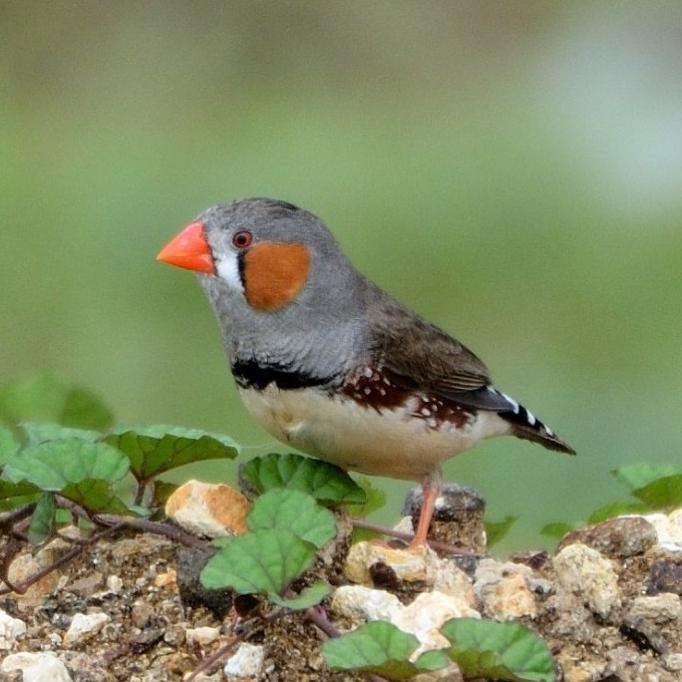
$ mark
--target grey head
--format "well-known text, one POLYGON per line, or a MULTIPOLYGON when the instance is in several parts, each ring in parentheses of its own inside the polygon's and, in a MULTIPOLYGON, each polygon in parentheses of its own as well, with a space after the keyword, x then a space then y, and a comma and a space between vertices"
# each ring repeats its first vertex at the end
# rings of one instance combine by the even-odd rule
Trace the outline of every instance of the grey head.
POLYGON ((364 304, 368 283, 352 265, 327 227, 314 215, 287 202, 264 198, 248 198, 217 205, 208 209, 198 216, 214 261, 215 273, 198 275, 217 317, 226 351, 232 363, 253 360, 261 364, 271 364, 318 376, 332 376, 348 371, 357 363, 368 330, 364 304))

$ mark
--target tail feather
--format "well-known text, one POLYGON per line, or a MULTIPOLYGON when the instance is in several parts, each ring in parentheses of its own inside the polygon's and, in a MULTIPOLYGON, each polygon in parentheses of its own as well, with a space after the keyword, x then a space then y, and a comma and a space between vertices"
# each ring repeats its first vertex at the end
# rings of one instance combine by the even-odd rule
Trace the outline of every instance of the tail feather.
POLYGON ((489 386, 489 391, 493 392, 505 399, 509 408, 497 411, 500 416, 509 422, 512 428, 512 436, 538 443, 549 449, 575 455, 576 451, 570 444, 562 439, 552 430, 522 405, 505 394, 489 386))

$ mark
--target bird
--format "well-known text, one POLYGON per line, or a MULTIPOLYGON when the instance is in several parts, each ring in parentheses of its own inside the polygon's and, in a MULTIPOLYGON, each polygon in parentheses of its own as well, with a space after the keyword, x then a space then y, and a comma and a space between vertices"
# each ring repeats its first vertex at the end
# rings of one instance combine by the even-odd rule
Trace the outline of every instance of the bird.
POLYGON ((420 482, 423 494, 420 515, 409 549, 421 549, 426 545, 434 507, 442 486, 442 463, 490 437, 509 435, 537 443, 551 450, 575 455, 575 450, 529 410, 496 387, 485 364, 462 343, 405 306, 355 268, 328 227, 315 214, 286 201, 267 198, 245 198, 216 205, 202 212, 159 252, 157 260, 195 272, 214 310, 237 391, 248 412, 274 437, 300 451, 348 470, 370 475, 420 482))

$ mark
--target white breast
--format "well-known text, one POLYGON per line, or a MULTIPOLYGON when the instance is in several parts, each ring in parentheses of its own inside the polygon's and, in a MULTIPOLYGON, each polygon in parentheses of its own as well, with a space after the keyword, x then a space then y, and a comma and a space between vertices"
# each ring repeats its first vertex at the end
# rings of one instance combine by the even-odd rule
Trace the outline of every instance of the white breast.
POLYGON ((509 424, 495 413, 480 411, 464 425, 459 427, 447 422, 434 429, 426 420, 413 416, 419 405, 419 399, 398 409, 378 411, 371 407, 366 407, 345 396, 330 397, 326 392, 314 389, 304 389, 280 391, 273 383, 263 390, 239 389, 240 397, 249 411, 267 431, 280 440, 306 453, 346 468, 367 474, 417 480, 433 471, 445 460, 471 447, 484 438, 510 433, 509 424))

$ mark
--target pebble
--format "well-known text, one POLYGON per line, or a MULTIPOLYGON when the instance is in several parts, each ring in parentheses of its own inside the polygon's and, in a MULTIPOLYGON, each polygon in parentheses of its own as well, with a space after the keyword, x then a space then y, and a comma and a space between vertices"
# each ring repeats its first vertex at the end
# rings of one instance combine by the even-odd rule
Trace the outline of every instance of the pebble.
POLYGON ((131 612, 131 619, 134 626, 142 629, 149 625, 155 616, 155 612, 154 608, 150 603, 143 601, 136 601, 133 605, 131 612))
POLYGON ((404 631, 415 635, 420 642, 420 646, 411 657, 413 661, 422 653, 429 650, 450 647, 449 641, 440 633, 440 629, 444 623, 452 618, 460 618, 465 617, 480 618, 480 614, 456 597, 435 591, 418 594, 412 603, 397 610, 390 619, 394 625, 404 631))
POLYGON ((662 592, 670 592, 678 595, 682 595, 682 562, 666 559, 662 559, 654 562, 651 566, 647 582, 647 593, 654 594, 662 592))
POLYGON ((0 650, 9 650, 13 648, 16 642, 17 638, 26 633, 26 624, 22 620, 12 617, 4 611, 0 609, 0 650))
POLYGON ((8 655, 0 665, 0 671, 6 673, 17 671, 23 671, 23 682, 71 682, 72 678, 64 664, 55 654, 48 652, 31 653, 27 651, 8 655))
POLYGON ((558 551, 571 544, 578 542, 592 548, 609 557, 616 558, 624 558, 642 554, 657 543, 657 534, 653 525, 642 516, 625 516, 610 519, 595 525, 570 531, 561 541, 558 547, 558 551))
POLYGON ((388 592, 357 585, 343 585, 336 589, 332 598, 331 607, 334 612, 346 617, 356 626, 367 621, 382 620, 390 620, 403 606, 395 595, 388 592))
POLYGON ((183 606, 193 608, 204 606, 221 620, 229 611, 232 606, 234 594, 230 588, 221 589, 207 589, 201 584, 200 575, 205 565, 214 554, 216 550, 212 548, 203 549, 178 546, 176 550, 177 586, 183 606))
POLYGON ((553 563, 559 588, 569 593, 579 596, 589 609, 605 619, 620 605, 620 598, 618 590, 618 579, 611 562, 595 550, 580 543, 568 545, 554 557, 553 563))
POLYGON ((679 596, 671 593, 662 593, 657 595, 637 597, 632 603, 627 611, 623 622, 626 627, 644 636, 651 647, 660 654, 676 653, 670 649, 682 643, 682 606, 679 596))
POLYGON ((537 606, 534 592, 545 593, 550 591, 551 587, 548 583, 535 574, 533 570, 526 565, 509 562, 500 562, 490 558, 481 559, 476 569, 474 587, 477 599, 483 606, 484 613, 489 617, 500 620, 509 620, 524 616, 533 617, 537 616, 537 606))
POLYGON ((196 644, 203 648, 216 641, 220 636, 220 629, 216 627, 202 626, 203 627, 189 628, 185 630, 186 641, 191 645, 196 644))
POLYGON ((260 645, 255 645, 247 643, 241 643, 234 655, 230 657, 224 667, 224 674, 228 680, 252 680, 257 678, 261 673, 263 666, 265 654, 264 647, 260 645))
POLYGON ((117 575, 111 575, 107 576, 106 583, 106 587, 108 591, 116 595, 120 593, 123 587, 123 582, 121 578, 117 575))
MULTIPOLYGON (((33 556, 30 552, 22 552, 13 560, 10 566, 8 576, 13 585, 20 584, 41 570, 52 564, 56 558, 53 548, 45 547, 33 556)), ((23 611, 31 610, 42 603, 43 598, 53 592, 57 587, 62 574, 60 570, 53 570, 29 586, 24 594, 12 594, 17 601, 18 608, 23 611)))
POLYGON ((206 536, 212 538, 244 533, 247 531, 245 518, 250 506, 248 499, 236 489, 224 484, 209 484, 194 480, 190 480, 175 490, 165 504, 165 514, 189 532, 199 536, 206 536))
POLYGON ((86 641, 99 632, 110 619, 108 614, 99 612, 90 614, 76 613, 73 617, 70 625, 63 640, 64 647, 68 647, 86 641))

